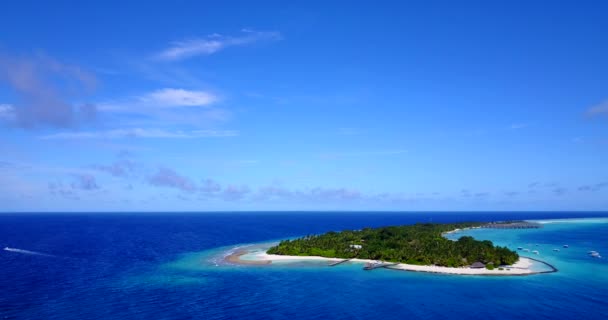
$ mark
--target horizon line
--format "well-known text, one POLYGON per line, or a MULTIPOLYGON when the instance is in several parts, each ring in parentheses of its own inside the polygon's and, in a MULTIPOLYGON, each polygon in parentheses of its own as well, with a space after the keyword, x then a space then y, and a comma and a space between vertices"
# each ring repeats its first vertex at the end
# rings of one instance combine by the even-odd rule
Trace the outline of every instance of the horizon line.
POLYGON ((414 211, 410 210, 205 210, 195 211, 191 210, 181 211, 156 211, 152 210, 148 211, 0 211, 0 215, 5 214, 50 214, 59 213, 76 214, 80 213, 85 214, 101 214, 108 213, 112 214, 125 213, 197 213, 201 214, 210 213, 608 213, 608 209, 604 210, 418 210, 414 211))

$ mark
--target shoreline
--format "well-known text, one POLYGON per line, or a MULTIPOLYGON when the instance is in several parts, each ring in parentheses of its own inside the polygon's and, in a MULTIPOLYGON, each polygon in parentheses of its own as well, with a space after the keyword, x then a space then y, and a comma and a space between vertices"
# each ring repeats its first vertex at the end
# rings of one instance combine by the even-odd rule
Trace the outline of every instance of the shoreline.
MULTIPOLYGON (((500 271, 498 266, 492 270, 484 268, 454 267, 449 267, 426 265, 415 265, 400 263, 387 267, 387 269, 400 271, 421 272, 440 274, 463 275, 513 276, 520 276, 555 272, 558 270, 542 261, 525 257, 521 257, 516 263, 510 266, 506 266, 500 271), (553 270, 539 271, 532 270, 534 261, 548 265, 553 270)), ((240 250, 225 257, 225 261, 233 264, 244 265, 267 265, 306 261, 315 261, 331 263, 345 259, 337 258, 331 258, 316 256, 297 256, 277 255, 269 254, 264 251, 260 252, 249 252, 245 250, 240 250), (245 255, 250 255, 248 259, 240 259, 245 255)), ((374 260, 360 259, 355 258, 346 262, 361 264, 378 262, 374 260)))
MULTIPOLYGON (((476 229, 480 229, 482 227, 467 227, 465 228, 458 228, 450 231, 444 232, 440 235, 443 237, 444 237, 449 234, 457 233, 463 231, 476 229)), ((451 239, 446 238, 446 239, 454 241, 455 240, 451 239)))
MULTIPOLYGON (((543 261, 537 259, 520 256, 519 260, 512 265, 508 266, 496 267, 491 270, 484 268, 456 267, 449 267, 430 265, 415 265, 403 263, 399 263, 386 267, 386 269, 402 271, 434 273, 437 274, 460 275, 506 276, 522 276, 557 272, 558 270, 553 266, 543 261), (535 263, 538 264, 543 264, 547 266, 549 270, 536 271, 531 269, 535 263)), ((293 256, 269 254, 266 252, 267 248, 262 248, 264 251, 253 252, 242 249, 238 250, 233 253, 226 256, 224 260, 229 263, 241 265, 269 265, 279 263, 285 263, 305 261, 324 261, 328 263, 337 262, 346 259, 338 258, 332 258, 317 256, 293 256), (249 259, 240 259, 246 255, 250 255, 249 259)), ((352 258, 346 263, 356 263, 360 264, 373 263, 379 262, 375 260, 352 258)), ((470 228, 457 229, 442 233, 442 236, 471 229, 476 229, 480 227, 468 227, 470 228)))

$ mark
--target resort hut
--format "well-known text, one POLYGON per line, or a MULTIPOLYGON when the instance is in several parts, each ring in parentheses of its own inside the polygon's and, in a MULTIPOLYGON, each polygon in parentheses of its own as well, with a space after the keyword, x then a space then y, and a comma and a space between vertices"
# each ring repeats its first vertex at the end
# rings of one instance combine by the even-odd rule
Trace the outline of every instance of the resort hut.
POLYGON ((485 264, 484 264, 480 262, 476 262, 474 263, 469 267, 472 268, 478 269, 481 268, 485 268, 485 264))

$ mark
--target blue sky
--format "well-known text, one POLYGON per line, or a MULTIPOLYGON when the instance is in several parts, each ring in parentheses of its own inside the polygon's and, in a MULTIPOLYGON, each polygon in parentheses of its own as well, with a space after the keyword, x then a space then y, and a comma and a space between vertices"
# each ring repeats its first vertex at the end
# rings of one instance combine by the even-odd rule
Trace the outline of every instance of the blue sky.
POLYGON ((599 1, 393 2, 382 3, 322 2, 163 2, 60 2, 16 1, 3 4, 0 20, 0 106, 0 211, 79 211, 334 210, 607 210, 608 204, 608 39, 607 3, 599 1))

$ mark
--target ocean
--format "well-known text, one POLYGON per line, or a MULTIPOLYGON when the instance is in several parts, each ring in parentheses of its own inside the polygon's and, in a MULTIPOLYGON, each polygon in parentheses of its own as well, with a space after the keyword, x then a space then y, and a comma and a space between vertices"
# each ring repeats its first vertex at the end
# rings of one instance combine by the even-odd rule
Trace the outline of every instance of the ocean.
POLYGON ((335 230, 426 222, 483 221, 523 219, 608 218, 608 212, 583 213, 579 212, 447 212, 443 213, 387 212, 223 212, 219 213, 30 213, 0 214, 0 246, 11 248, 0 252, 0 319, 373 319, 595 319, 608 319, 608 219, 580 220, 545 223, 543 228, 528 230, 469 230, 449 236, 456 237, 466 234, 515 249, 522 245, 541 252, 531 256, 553 264, 559 271, 555 273, 506 277, 445 275, 388 270, 362 271, 360 265, 348 264, 330 268, 317 265, 275 266, 237 266, 221 265, 217 258, 223 252, 244 244, 259 243, 335 230), (586 253, 593 249, 605 255, 602 259, 593 259, 586 253))

